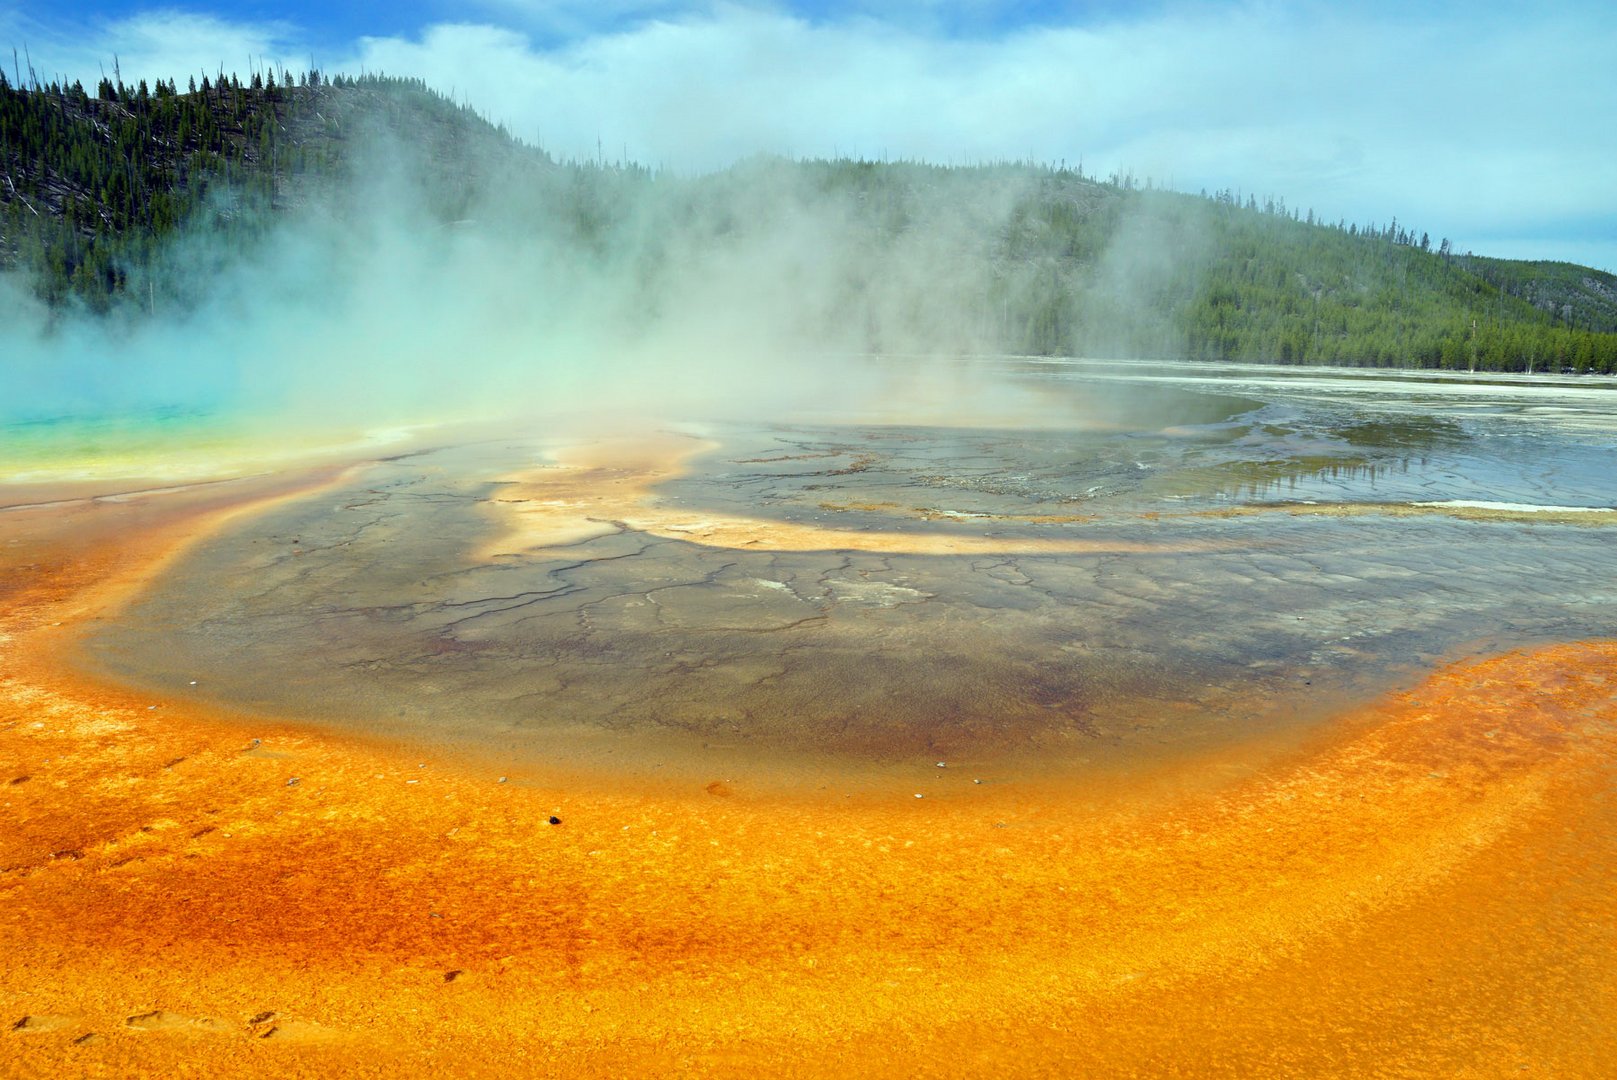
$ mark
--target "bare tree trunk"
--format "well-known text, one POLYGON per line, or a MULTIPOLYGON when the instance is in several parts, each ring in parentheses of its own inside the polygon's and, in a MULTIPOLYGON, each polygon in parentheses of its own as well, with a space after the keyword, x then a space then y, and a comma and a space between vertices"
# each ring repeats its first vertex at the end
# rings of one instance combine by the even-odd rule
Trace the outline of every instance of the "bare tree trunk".
POLYGON ((16 198, 37 217, 40 216, 39 211, 24 197, 18 191, 8 171, 5 175, 7 183, 10 188, 13 195, 16 198))

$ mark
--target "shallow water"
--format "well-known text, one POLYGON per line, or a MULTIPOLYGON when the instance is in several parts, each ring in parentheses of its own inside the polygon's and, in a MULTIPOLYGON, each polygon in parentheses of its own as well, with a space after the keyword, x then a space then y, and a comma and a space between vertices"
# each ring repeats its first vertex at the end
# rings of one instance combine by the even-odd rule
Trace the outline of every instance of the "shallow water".
POLYGON ((363 427, 347 423, 310 424, 291 429, 262 415, 211 408, 170 407, 131 411, 76 411, 16 418, 0 418, 0 512, 66 492, 92 493, 103 496, 154 485, 195 483, 260 475, 322 459, 342 460, 409 446, 433 425, 363 427))
POLYGON ((1525 643, 1617 635, 1617 537, 1608 514, 1538 515, 1521 507, 1617 508, 1617 391, 1610 383, 1364 375, 1345 372, 1005 360, 977 366, 985 380, 1035 394, 1039 423, 1013 427, 875 425, 823 417, 789 423, 670 426, 714 444, 629 510, 603 515, 594 536, 562 546, 484 557, 506 529, 502 499, 543 503, 548 465, 561 444, 543 431, 466 442, 375 464, 341 490, 278 509, 203 544, 117 622, 85 643, 91 663, 164 695, 196 697, 381 735, 444 740, 500 759, 655 764, 684 752, 823 757, 849 762, 1029 762, 1122 767, 1273 735, 1301 734, 1339 703, 1410 679, 1437 659, 1525 643), (713 541, 712 521, 743 521, 756 539, 713 541), (916 538, 958 538, 964 553, 935 554, 916 538), (1417 503, 1515 504, 1507 513, 1417 503))

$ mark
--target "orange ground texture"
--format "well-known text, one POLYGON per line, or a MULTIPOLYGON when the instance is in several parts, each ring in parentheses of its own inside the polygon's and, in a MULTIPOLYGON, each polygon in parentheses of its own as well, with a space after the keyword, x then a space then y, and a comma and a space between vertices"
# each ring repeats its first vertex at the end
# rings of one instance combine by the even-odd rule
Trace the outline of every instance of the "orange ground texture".
POLYGON ((1611 1076, 1617 1057, 1617 643, 1581 641, 1452 665, 1415 687, 1342 716, 1313 741, 1247 769, 1238 748, 1176 766, 1179 778, 1091 788, 1068 777, 978 785, 951 764, 916 798, 754 790, 726 777, 646 788, 557 771, 500 778, 482 764, 242 717, 90 681, 63 662, 75 638, 221 523, 330 478, 303 476, 4 512, 0 529, 0 1075, 29 1077, 826 1075, 903 1076, 1611 1076))

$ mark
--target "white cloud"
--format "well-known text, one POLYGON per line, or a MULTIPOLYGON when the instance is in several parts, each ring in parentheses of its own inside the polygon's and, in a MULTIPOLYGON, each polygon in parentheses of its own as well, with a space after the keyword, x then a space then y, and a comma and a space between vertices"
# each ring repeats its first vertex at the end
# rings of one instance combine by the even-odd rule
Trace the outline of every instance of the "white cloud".
POLYGON ((103 71, 111 78, 116 63, 126 83, 173 77, 183 88, 189 76, 214 75, 221 70, 244 75, 251 70, 281 65, 300 70, 307 66, 308 50, 300 45, 297 28, 285 23, 247 23, 171 10, 154 10, 69 33, 36 23, 0 20, 0 32, 28 42, 41 78, 80 79, 92 92, 103 71))
POLYGON ((570 38, 592 34, 604 27, 629 25, 651 19, 688 16, 698 11, 710 11, 715 5, 708 3, 694 4, 688 0, 482 0, 474 6, 498 25, 509 25, 547 37, 570 38))
POLYGON ((152 78, 172 77, 182 82, 191 73, 244 72, 273 63, 306 66, 306 61, 298 63, 292 43, 296 30, 285 24, 240 24, 207 17, 168 12, 138 14, 108 27, 105 36, 107 43, 117 43, 124 72, 152 78))

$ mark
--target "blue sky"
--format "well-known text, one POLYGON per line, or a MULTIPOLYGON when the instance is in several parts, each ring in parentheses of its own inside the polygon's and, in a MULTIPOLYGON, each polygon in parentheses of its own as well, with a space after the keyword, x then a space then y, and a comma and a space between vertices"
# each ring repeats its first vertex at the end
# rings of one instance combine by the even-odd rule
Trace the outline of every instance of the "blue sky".
POLYGON ((1617 128, 1608 111, 1617 94, 1617 4, 1348 4, 1255 2, 1039 3, 826 0, 818 3, 694 2, 687 0, 492 0, 345 5, 249 0, 160 4, 0 2, 0 45, 25 46, 41 73, 93 81, 117 54, 126 79, 248 68, 254 62, 417 75, 561 156, 619 155, 683 170, 713 169, 750 153, 916 157, 948 163, 1000 158, 1079 162, 1096 174, 1129 171, 1186 190, 1228 188, 1274 196, 1333 220, 1401 222, 1483 254, 1571 260, 1617 271, 1617 128))

